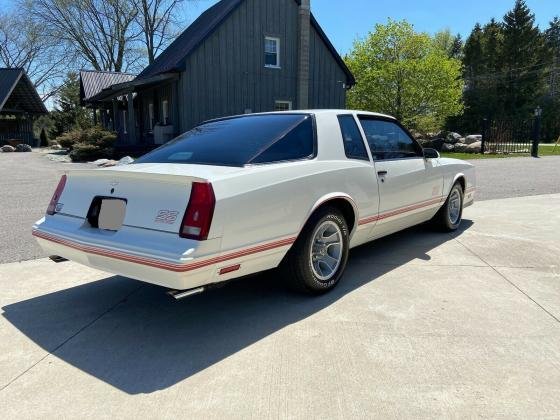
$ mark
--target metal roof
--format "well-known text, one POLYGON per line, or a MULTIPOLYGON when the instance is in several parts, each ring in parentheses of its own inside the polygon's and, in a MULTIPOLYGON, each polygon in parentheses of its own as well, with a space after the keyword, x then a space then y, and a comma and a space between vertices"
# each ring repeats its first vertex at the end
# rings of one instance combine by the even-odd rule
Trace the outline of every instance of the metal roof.
POLYGON ((13 113, 26 112, 32 114, 44 114, 48 113, 46 108, 35 88, 25 72, 23 68, 0 68, 0 112, 15 112, 13 113))
POLYGON ((135 79, 135 75, 127 73, 102 71, 86 70, 82 70, 80 73, 80 99, 83 104, 101 92, 105 89, 117 84, 128 82, 135 79))
MULTIPOLYGON (((159 74, 182 70, 187 57, 206 39, 214 32, 217 28, 244 0, 221 0, 207 10, 197 19, 157 57, 153 63, 147 67, 139 74, 138 79, 151 77, 159 74)), ((350 86, 355 84, 355 78, 326 35, 313 15, 311 15, 311 24, 315 29, 327 47, 347 76, 347 82, 350 86)), ((294 0, 299 4, 299 0, 294 0)))

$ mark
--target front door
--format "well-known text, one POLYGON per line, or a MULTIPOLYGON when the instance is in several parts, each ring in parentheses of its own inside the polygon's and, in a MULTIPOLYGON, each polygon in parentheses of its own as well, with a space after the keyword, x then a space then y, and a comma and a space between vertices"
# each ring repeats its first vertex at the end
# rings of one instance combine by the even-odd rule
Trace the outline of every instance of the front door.
POLYGON ((378 237, 407 227, 419 223, 436 212, 442 199, 443 179, 437 159, 424 159, 421 146, 398 124, 394 120, 376 117, 360 116, 360 121, 374 160, 375 172, 372 176, 376 176, 378 180, 380 201, 379 206, 379 213, 377 223, 370 232, 371 237, 378 237))

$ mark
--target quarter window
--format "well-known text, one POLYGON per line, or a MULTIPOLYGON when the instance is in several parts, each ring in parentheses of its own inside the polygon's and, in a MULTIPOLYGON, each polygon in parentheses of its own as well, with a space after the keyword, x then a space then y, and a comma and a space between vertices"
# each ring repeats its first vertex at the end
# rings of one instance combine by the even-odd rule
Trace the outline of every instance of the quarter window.
POLYGON ((280 68, 280 38, 265 37, 265 67, 274 68, 280 68))
POLYGON ((421 156, 420 148, 403 129, 393 122, 377 119, 373 119, 365 117, 359 117, 360 121, 366 136, 372 155, 375 160, 393 159, 400 159, 421 156))
POLYGON ((338 118, 341 130, 344 147, 346 156, 351 159, 356 159, 369 161, 369 159, 364 143, 363 139, 355 120, 352 115, 339 115, 338 118))

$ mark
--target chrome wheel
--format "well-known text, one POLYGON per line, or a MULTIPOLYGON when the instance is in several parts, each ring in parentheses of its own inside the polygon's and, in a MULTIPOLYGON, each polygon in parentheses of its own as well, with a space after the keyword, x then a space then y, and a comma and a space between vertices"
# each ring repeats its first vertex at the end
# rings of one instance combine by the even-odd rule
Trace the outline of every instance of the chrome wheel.
POLYGON ((449 220, 452 225, 456 225, 459 221, 461 214, 461 209, 462 203, 460 191, 456 187, 452 192, 449 198, 448 210, 448 214, 449 220))
POLYGON ((332 221, 325 221, 316 228, 314 232, 310 252, 311 264, 314 275, 322 282, 330 280, 336 273, 341 263, 343 255, 343 246, 342 233, 338 225, 332 221))

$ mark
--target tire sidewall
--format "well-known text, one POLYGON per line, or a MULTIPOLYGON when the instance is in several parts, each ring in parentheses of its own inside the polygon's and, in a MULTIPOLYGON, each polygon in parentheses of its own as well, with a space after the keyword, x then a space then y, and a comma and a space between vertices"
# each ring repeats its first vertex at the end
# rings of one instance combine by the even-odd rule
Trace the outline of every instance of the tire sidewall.
POLYGON ((333 210, 329 210, 319 213, 309 225, 309 229, 306 229, 306 236, 304 245, 302 250, 305 254, 306 264, 305 271, 305 283, 308 288, 315 292, 328 291, 335 287, 340 280, 347 264, 349 249, 349 230, 346 221, 340 212, 333 210), (338 268, 334 275, 328 281, 323 281, 317 278, 312 267, 311 252, 311 248, 313 245, 314 234, 317 228, 326 221, 331 221, 337 224, 342 234, 342 258, 338 268))
POLYGON ((458 229, 462 221, 464 196, 462 187, 457 183, 456 183, 451 190, 448 197, 445 207, 445 215, 444 215, 448 230, 454 231, 458 229), (459 217, 456 223, 454 224, 450 221, 449 210, 451 196, 456 189, 459 193, 460 199, 460 208, 459 217))

